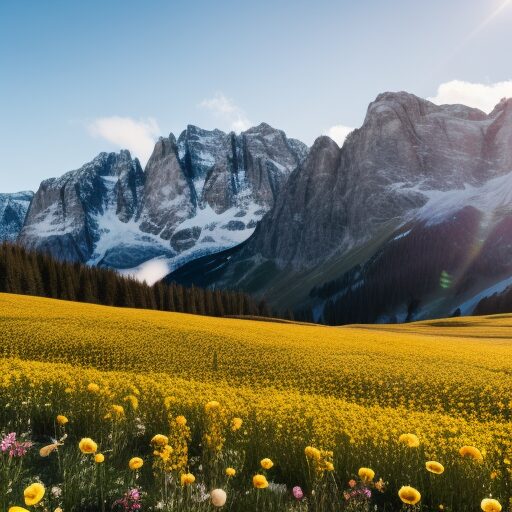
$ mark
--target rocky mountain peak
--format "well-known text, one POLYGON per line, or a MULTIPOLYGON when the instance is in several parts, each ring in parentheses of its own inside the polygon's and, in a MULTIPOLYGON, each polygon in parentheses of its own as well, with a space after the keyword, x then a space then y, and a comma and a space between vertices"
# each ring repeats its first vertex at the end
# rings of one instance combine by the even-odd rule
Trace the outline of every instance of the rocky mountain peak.
POLYGON ((504 97, 500 101, 494 108, 489 115, 489 117, 494 118, 498 116, 500 114, 507 111, 511 110, 512 106, 512 98, 508 98, 504 97))
POLYGON ((248 238, 263 215, 272 207, 279 192, 291 173, 305 157, 308 148, 299 141, 288 139, 284 133, 264 124, 237 135, 216 130, 206 130, 190 124, 181 132, 177 140, 173 134, 158 140, 143 172, 138 161, 125 150, 118 153, 102 153, 77 170, 43 182, 35 196, 19 240, 27 246, 48 250, 60 258, 113 266, 119 268, 134 267, 156 256, 166 257, 172 262, 234 246, 248 238))
POLYGON ((0 242, 5 241, 15 241, 22 227, 31 201, 34 195, 33 191, 24 191, 15 193, 0 193, 0 242))

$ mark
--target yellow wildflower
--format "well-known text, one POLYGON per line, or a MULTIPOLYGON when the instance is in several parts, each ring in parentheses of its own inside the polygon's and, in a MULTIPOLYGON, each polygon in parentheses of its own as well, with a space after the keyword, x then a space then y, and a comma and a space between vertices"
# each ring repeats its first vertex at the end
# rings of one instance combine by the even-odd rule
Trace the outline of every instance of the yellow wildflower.
POLYGON ((479 449, 473 446, 469 446, 467 445, 460 448, 459 452, 462 457, 480 461, 484 459, 483 458, 482 454, 479 449))
POLYGON ((140 469, 143 465, 143 461, 142 458, 138 457, 134 457, 132 458, 131 458, 128 464, 130 469, 132 470, 136 470, 140 469))
POLYGON ((58 415, 56 418, 58 425, 63 426, 69 422, 67 421, 69 421, 67 417, 63 415, 58 415))
POLYGON ((87 390, 90 392, 95 393, 99 392, 100 388, 96 383, 89 383, 87 387, 87 390))
POLYGON ((189 473, 185 473, 181 475, 181 480, 180 478, 181 484, 182 486, 189 485, 193 484, 195 481, 195 477, 193 474, 189 473))
POLYGON ((268 458, 265 458, 260 461, 260 463, 261 467, 266 470, 268 470, 272 468, 273 466, 274 465, 272 460, 268 458))
POLYGON ((427 461, 425 465, 427 470, 432 473, 437 474, 442 474, 444 471, 444 466, 438 462, 434 461, 427 461))
POLYGON ((370 468, 365 467, 361 467, 358 471, 358 476, 365 482, 372 482, 375 476, 375 472, 370 468))
POLYGON ((497 500, 488 498, 487 499, 483 499, 481 503, 481 509, 485 512, 499 512, 503 509, 501 505, 497 500))
POLYGON ((258 489, 264 489, 268 487, 268 482, 265 476, 260 474, 256 474, 253 478, 253 486, 258 489))
POLYGON ((40 483, 34 483, 26 487, 24 491, 24 501, 27 506, 33 506, 38 504, 43 498, 45 494, 45 487, 40 483))
POLYGON ((151 444, 153 444, 159 446, 163 446, 167 445, 169 441, 168 437, 162 434, 156 434, 151 440, 151 444))
POLYGON ((96 452, 98 448, 97 444, 91 439, 89 438, 82 438, 80 442, 79 443, 79 448, 82 453, 87 454, 92 454, 96 452))
POLYGON ((398 495, 403 503, 411 505, 416 505, 421 499, 421 495, 419 491, 414 488, 410 486, 402 486, 399 491, 398 495))
POLYGON ((232 431, 236 431, 240 429, 241 427, 243 422, 241 418, 236 417, 232 419, 231 424, 231 429, 232 431))
POLYGON ((419 438, 414 434, 410 433, 406 433, 399 436, 399 442, 405 445, 410 448, 415 448, 419 446, 420 444, 419 438))

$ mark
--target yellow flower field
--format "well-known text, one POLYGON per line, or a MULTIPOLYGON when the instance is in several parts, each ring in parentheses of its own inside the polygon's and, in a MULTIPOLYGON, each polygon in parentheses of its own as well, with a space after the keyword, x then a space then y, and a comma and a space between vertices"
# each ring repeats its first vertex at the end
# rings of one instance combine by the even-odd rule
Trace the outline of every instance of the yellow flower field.
POLYGON ((270 457, 269 472, 286 485, 303 484, 309 461, 303 454, 306 445, 332 451, 333 478, 339 484, 357 476, 359 467, 383 480, 396 501, 402 485, 418 488, 425 510, 478 510, 481 499, 498 498, 506 511, 512 494, 512 334, 512 316, 450 319, 395 326, 328 327, 205 317, 153 311, 122 309, 0 293, 0 425, 23 428, 24 422, 37 418, 42 425, 63 414, 78 437, 104 439, 103 422, 122 417, 143 428, 145 437, 168 433, 167 417, 183 416, 194 440, 205 427, 210 432, 203 442, 222 449, 223 437, 229 438, 234 418, 241 421, 240 434, 245 442, 246 466, 255 468, 248 481, 255 475, 261 461, 270 457), (204 405, 215 400, 223 410, 229 435, 208 426, 210 416, 204 405), (477 446, 484 460, 474 460, 460 455, 463 446, 477 446), (398 440, 406 434, 417 436, 419 445, 398 440))

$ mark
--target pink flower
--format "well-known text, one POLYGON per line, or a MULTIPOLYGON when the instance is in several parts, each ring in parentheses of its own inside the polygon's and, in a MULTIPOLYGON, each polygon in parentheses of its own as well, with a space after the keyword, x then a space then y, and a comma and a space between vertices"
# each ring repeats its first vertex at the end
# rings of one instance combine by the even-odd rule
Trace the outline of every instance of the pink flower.
POLYGON ((304 496, 304 495, 303 491, 300 486, 294 486, 292 490, 293 496, 298 500, 302 500, 304 496))
POLYGON ((32 442, 23 442, 16 439, 16 432, 12 432, 4 436, 0 442, 0 451, 5 454, 7 451, 10 457, 21 457, 25 455, 30 447, 32 446, 32 442))
POLYGON ((0 443, 0 450, 5 453, 9 450, 16 441, 16 432, 12 432, 8 434, 3 436, 2 440, 0 443))

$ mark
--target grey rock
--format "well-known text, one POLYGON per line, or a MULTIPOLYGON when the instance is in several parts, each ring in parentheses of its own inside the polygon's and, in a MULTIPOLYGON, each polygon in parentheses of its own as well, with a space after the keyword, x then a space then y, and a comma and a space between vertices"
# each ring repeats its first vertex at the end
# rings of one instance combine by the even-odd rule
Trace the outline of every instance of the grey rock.
POLYGON ((24 192, 0 194, 0 241, 7 241, 12 242, 16 240, 21 230, 31 201, 33 197, 34 193, 30 191, 24 192))
POLYGON ((123 268, 131 268, 157 256, 173 258, 188 250, 192 258, 196 245, 199 252, 204 253, 204 244, 211 251, 220 250, 237 244, 251 235, 257 222, 273 205, 276 197, 291 173, 304 158, 308 148, 298 141, 286 138, 283 132, 263 124, 239 135, 218 130, 206 130, 190 125, 181 134, 177 141, 173 135, 158 140, 143 173, 137 159, 132 160, 129 152, 103 153, 81 168, 41 183, 26 217, 23 228, 9 227, 10 231, 21 231, 18 238, 25 246, 48 251, 60 259, 123 268), (244 216, 244 223, 235 220, 244 216))
POLYGON ((58 178, 52 178, 42 182, 32 201, 19 237, 19 242, 30 248, 49 252, 58 259, 85 262, 92 257, 95 246, 101 236, 103 227, 99 219, 106 219, 108 214, 122 223, 132 218, 136 210, 143 183, 143 173, 138 160, 133 160, 127 150, 117 153, 101 153, 94 160, 75 171, 71 171, 58 178))
POLYGON ((381 94, 370 104, 362 127, 351 132, 341 150, 325 136, 317 139, 304 163, 292 174, 272 211, 267 214, 246 249, 275 260, 280 266, 311 267, 336 253, 341 254, 367 242, 388 222, 402 222, 426 203, 433 191, 458 190, 468 186, 477 186, 512 170, 512 100, 503 100, 489 116, 479 110, 459 105, 436 105, 406 92, 381 94))

